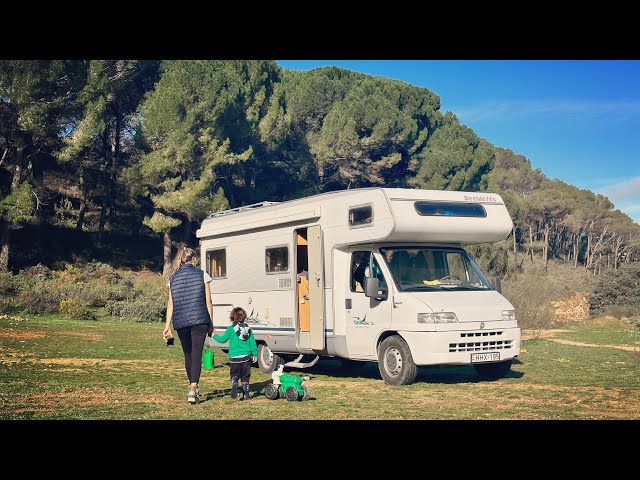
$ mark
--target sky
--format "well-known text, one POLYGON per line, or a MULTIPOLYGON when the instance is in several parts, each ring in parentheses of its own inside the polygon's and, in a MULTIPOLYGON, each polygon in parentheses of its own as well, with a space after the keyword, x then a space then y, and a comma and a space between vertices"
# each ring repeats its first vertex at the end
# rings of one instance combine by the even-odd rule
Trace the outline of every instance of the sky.
POLYGON ((633 60, 354 60, 278 60, 279 65, 285 69, 305 70, 322 66, 333 65, 360 72, 399 80, 428 89, 440 96, 441 112, 452 111, 462 123, 496 146, 507 148, 528 158, 534 168, 540 168, 548 178, 561 180, 577 187, 606 195, 619 209, 640 223, 640 61, 633 60))

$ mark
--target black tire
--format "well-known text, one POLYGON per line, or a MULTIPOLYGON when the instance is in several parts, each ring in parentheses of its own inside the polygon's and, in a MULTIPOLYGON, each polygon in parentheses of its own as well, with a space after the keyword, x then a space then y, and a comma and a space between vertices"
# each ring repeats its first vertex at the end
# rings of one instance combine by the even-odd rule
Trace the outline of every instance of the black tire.
POLYGON ((488 363, 474 364, 474 368, 479 376, 484 379, 497 379, 505 377, 509 373, 512 364, 512 360, 502 361, 504 362, 492 363, 488 363))
POLYGON ((380 344, 378 351, 378 364, 380 373, 385 384, 395 386, 409 384, 413 383, 417 375, 417 368, 413 360, 409 347, 403 338, 397 335, 388 337, 380 344))
POLYGON ((279 387, 276 385, 272 384, 268 384, 265 388, 265 395, 267 399, 271 400, 275 400, 279 398, 279 387))
POLYGON ((285 363, 283 359, 278 355, 272 352, 269 347, 265 344, 259 344, 258 347, 258 367, 262 373, 269 374, 276 370, 281 364, 285 363))
POLYGON ((289 401, 298 401, 299 397, 298 391, 297 391, 295 387, 290 386, 286 389, 285 394, 285 398, 289 401))

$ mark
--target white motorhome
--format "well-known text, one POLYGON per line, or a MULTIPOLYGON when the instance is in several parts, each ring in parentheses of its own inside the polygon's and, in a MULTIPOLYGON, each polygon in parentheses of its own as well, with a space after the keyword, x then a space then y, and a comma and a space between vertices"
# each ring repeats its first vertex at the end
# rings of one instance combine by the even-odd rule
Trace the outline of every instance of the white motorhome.
POLYGON ((512 360, 519 355, 521 338, 513 306, 491 285, 462 245, 503 240, 514 226, 502 199, 498 194, 387 188, 363 188, 332 192, 285 202, 265 202, 214 213, 205 219, 197 233, 201 248, 201 266, 211 275, 214 324, 218 331, 229 325, 229 313, 235 305, 246 309, 259 348, 258 367, 267 374, 281 365, 302 368, 314 365, 323 356, 338 357, 352 364, 376 361, 385 384, 395 385, 413 383, 419 365, 473 365, 481 377, 497 378, 508 374, 512 360))

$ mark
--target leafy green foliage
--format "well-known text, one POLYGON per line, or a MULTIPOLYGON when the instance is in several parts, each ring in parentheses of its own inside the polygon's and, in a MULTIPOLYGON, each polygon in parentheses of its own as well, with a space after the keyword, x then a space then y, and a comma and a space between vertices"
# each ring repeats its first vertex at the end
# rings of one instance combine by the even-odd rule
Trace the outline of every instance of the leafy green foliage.
POLYGON ((461 125, 455 116, 449 112, 445 115, 443 126, 439 128, 427 142, 427 147, 419 156, 420 165, 416 177, 409 182, 419 188, 442 190, 477 191, 486 189, 488 181, 486 177, 492 167, 494 156, 492 147, 487 142, 481 142, 480 138, 469 128, 461 125))
POLYGON ((36 205, 35 199, 31 185, 27 182, 23 182, 4 198, 0 199, 0 215, 14 226, 30 221, 34 218, 34 212, 36 205))

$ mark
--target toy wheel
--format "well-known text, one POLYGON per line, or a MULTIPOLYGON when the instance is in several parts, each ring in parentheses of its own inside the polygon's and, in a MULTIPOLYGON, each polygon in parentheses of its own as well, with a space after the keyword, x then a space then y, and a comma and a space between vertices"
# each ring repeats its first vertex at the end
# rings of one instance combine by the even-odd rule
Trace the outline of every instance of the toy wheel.
POLYGON ((277 386, 273 384, 268 384, 265 388, 265 396, 270 400, 275 400, 279 398, 278 386, 277 386))
POLYGON ((310 390, 308 386, 303 384, 302 387, 304 394, 302 398, 302 401, 309 400, 311 397, 310 390))
POLYGON ((294 388, 296 387, 288 387, 285 392, 285 396, 288 401, 297 401, 299 396, 298 391, 294 388))

